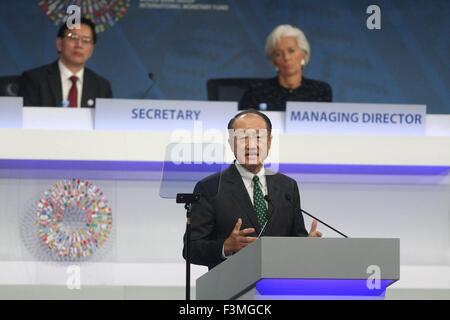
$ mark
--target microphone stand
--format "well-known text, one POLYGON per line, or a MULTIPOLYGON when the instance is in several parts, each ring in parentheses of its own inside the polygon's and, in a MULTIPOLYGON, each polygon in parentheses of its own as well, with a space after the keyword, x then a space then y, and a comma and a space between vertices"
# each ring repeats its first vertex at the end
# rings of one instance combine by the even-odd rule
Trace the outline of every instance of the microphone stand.
MULTIPOLYGON (((300 213, 303 213, 316 220, 322 224, 326 226, 332 230, 336 232, 342 236, 346 238, 348 238, 348 236, 339 231, 334 228, 316 217, 304 210, 300 208, 300 213)), ((262 235, 265 230, 267 224, 270 220, 273 217, 271 216, 270 215, 269 219, 264 226, 262 230, 258 236, 258 238, 262 235)), ((271 204, 273 205, 270 197, 268 196, 270 195, 265 195, 264 198, 268 203, 270 206, 271 204)), ((290 201, 290 197, 287 197, 286 195, 286 200, 290 201)))
POLYGON ((273 205, 271 200, 269 196, 267 195, 265 195, 264 198, 265 200, 268 204, 268 208, 269 215, 268 219, 261 230, 257 237, 259 239, 262 235, 263 237, 266 228, 270 221, 271 221, 272 217, 272 213, 274 209, 273 207, 272 208, 272 210, 270 210, 270 206, 272 206, 274 206, 273 205))
POLYGON ((148 77, 152 82, 150 86, 139 98, 140 99, 144 99, 151 90, 155 84, 154 75, 153 73, 148 73, 148 77))
POLYGON ((326 223, 302 209, 300 209, 302 213, 303 213, 318 221, 319 222, 324 225, 341 235, 346 238, 348 238, 348 236, 337 230, 326 223))
POLYGON ((191 228, 191 222, 192 204, 198 202, 200 198, 200 194, 188 194, 178 193, 176 197, 176 203, 184 203, 186 211, 186 241, 185 245, 186 251, 186 279, 185 290, 186 300, 189 301, 190 299, 190 273, 191 257, 190 250, 191 228))

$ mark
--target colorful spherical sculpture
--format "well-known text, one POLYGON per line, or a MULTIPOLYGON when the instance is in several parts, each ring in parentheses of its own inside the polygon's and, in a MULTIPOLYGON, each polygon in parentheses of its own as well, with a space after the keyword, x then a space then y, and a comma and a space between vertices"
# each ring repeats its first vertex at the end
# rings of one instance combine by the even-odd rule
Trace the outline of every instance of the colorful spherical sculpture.
POLYGON ((66 9, 71 5, 76 5, 80 7, 82 16, 90 19, 95 23, 97 32, 104 32, 108 27, 112 26, 122 18, 128 10, 130 6, 130 0, 38 0, 38 5, 41 9, 55 24, 60 25, 64 22, 67 15, 66 9))
POLYGON ((83 260, 93 255, 109 239, 112 229, 112 213, 107 200, 100 189, 88 181, 78 180, 64 180, 56 183, 45 193, 36 205, 34 213, 36 218, 37 232, 39 240, 51 257, 56 257, 57 260, 68 260, 72 261, 83 260))

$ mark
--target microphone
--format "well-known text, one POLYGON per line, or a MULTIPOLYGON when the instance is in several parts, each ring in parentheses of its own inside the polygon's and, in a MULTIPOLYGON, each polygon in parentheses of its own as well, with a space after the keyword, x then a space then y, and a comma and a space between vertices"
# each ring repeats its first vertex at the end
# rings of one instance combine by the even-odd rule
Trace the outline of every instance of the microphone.
MULTIPOLYGON (((270 221, 272 217, 272 215, 269 209, 268 212, 270 212, 270 214, 266 222, 260 232, 258 236, 257 237, 258 239, 262 236, 264 232, 266 227, 270 221)), ((273 206, 273 204, 269 196, 270 195, 265 195, 264 198, 268 204, 269 206, 273 206)))
MULTIPOLYGON (((346 238, 348 238, 348 236, 339 231, 321 220, 304 210, 300 208, 300 213, 303 213, 316 220, 327 227, 341 235, 346 238)), ((285 199, 290 202, 291 202, 291 198, 289 194, 285 194, 285 199)), ((269 199, 270 201, 270 198, 269 199)))
POLYGON ((152 89, 156 82, 155 81, 155 77, 153 73, 151 72, 147 74, 148 78, 152 81, 152 83, 148 89, 138 98, 141 99, 145 98, 152 89))

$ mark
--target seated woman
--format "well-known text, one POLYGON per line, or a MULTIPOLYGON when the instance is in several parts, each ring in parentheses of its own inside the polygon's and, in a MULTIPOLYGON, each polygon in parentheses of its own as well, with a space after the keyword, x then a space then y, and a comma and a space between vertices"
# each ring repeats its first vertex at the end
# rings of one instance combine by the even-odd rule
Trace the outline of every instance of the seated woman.
POLYGON ((239 103, 239 110, 252 108, 256 109, 274 111, 286 111, 286 101, 299 101, 332 102, 332 90, 329 84, 321 81, 313 80, 303 77, 303 69, 307 64, 310 58, 310 46, 304 34, 300 29, 287 25, 280 25, 271 32, 266 41, 265 51, 275 66, 278 73, 276 77, 256 83, 249 88, 243 95, 239 103))

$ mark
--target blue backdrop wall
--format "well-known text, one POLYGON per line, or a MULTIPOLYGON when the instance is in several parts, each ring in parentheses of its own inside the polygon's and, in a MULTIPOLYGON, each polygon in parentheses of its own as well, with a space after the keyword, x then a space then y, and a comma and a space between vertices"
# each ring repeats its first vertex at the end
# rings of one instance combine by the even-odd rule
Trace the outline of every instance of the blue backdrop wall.
MULTIPOLYGON (((318 1, 298 0, 131 0, 127 11, 120 20, 100 34, 94 55, 87 65, 112 81, 115 98, 139 98, 151 84, 147 76, 148 71, 154 73, 156 83, 147 98, 158 99, 183 99, 206 100, 206 80, 217 77, 272 77, 275 70, 264 54, 265 37, 276 25, 287 23, 301 27, 311 44, 312 58, 304 73, 307 77, 327 81, 333 86, 335 102, 401 103, 426 104, 430 113, 450 113, 450 0, 408 0, 376 1, 354 0, 322 0, 318 1), (366 8, 371 4, 377 4, 381 9, 381 30, 369 30, 366 26, 367 15, 366 8)), ((43 1, 32 0, 0 1, 0 75, 14 75, 56 59, 55 40, 57 26, 40 7, 43 1)), ((92 6, 109 1, 84 1, 92 6)))

